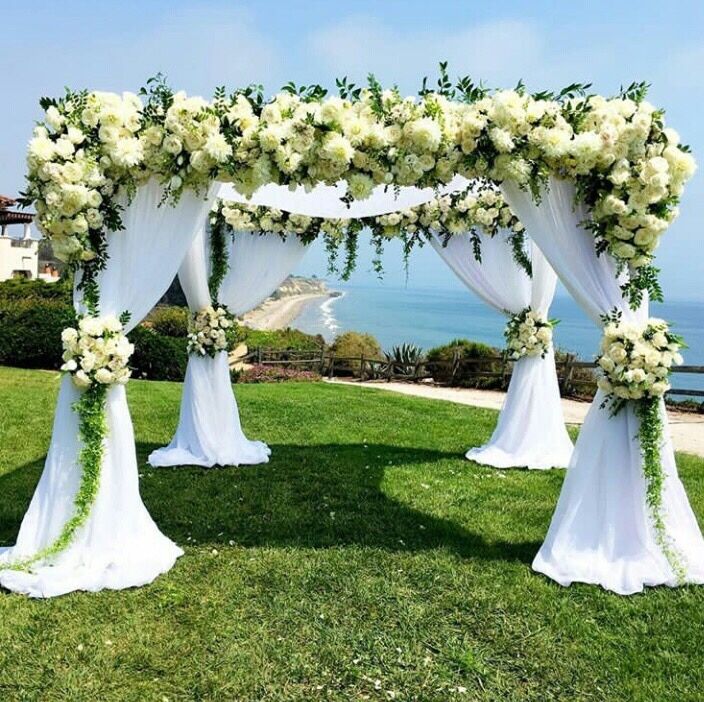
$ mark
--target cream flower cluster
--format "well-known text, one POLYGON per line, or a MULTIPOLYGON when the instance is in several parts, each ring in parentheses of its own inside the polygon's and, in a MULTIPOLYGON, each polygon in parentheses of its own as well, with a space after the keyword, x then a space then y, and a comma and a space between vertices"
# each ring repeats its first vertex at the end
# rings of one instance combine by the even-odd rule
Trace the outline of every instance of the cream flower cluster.
POLYGON ((502 227, 517 233, 524 232, 524 227, 496 189, 484 188, 475 193, 470 190, 438 197, 425 204, 374 217, 363 217, 356 220, 349 219, 312 217, 289 213, 278 209, 220 200, 214 206, 212 214, 213 222, 220 216, 235 231, 271 232, 286 235, 294 234, 306 239, 320 232, 342 239, 351 226, 358 231, 363 225, 388 239, 410 233, 435 231, 440 233, 463 234, 478 227, 492 236, 502 227))
POLYGON ((228 122, 242 129, 242 137, 233 156, 240 167, 233 171, 234 184, 243 192, 252 192, 265 182, 294 182, 309 186, 322 182, 331 184, 346 179, 352 198, 362 199, 368 196, 375 184, 415 185, 448 182, 456 171, 460 154, 453 147, 454 120, 451 116, 459 106, 440 95, 429 94, 419 99, 402 97, 397 91, 363 90, 357 100, 334 97, 311 101, 289 92, 281 92, 265 105, 258 116, 246 97, 239 95, 226 116, 228 122))
POLYGON ((516 361, 526 356, 531 357, 540 356, 544 358, 552 346, 553 330, 553 323, 545 317, 530 307, 526 307, 520 312, 509 319, 504 331, 509 358, 516 361))
MULTIPOLYGON (((36 131, 29 148, 29 199, 36 203, 40 228, 53 238, 61 258, 80 262, 96 254, 88 232, 119 228, 119 211, 114 207, 117 193, 130 192, 146 178, 157 176, 175 200, 184 188, 204 189, 213 179, 231 182, 246 195, 268 182, 313 185, 346 180, 351 198, 366 198, 376 184, 426 186, 446 185, 457 172, 471 179, 512 180, 536 193, 550 175, 575 182, 578 199, 590 209, 589 225, 601 246, 634 269, 648 264, 663 232, 677 215, 677 202, 696 165, 674 130, 664 127, 663 114, 633 90, 615 98, 532 96, 522 90, 482 91, 461 102, 433 92, 410 98, 372 83, 353 97, 309 97, 283 92, 263 104, 242 90, 227 98, 220 93, 214 102, 170 92, 163 84, 148 94, 144 103, 134 94, 70 93, 62 100, 45 101, 45 121, 36 131)), ((476 213, 492 220, 492 205, 476 213)), ((450 220, 448 228, 460 229, 460 221, 450 220)), ((383 226, 395 228, 392 215, 383 226)))
POLYGON ((109 201, 116 196, 119 187, 127 180, 130 169, 140 164, 143 157, 143 148, 137 133, 142 126, 141 103, 135 95, 126 93, 121 96, 110 93, 95 92, 85 95, 69 95, 66 100, 49 105, 46 110, 44 124, 36 127, 28 149, 30 191, 34 199, 39 227, 51 239, 55 255, 63 261, 89 260, 96 255, 88 243, 89 230, 102 230, 109 201))
POLYGON ((204 191, 216 175, 218 166, 231 157, 232 150, 222 133, 220 119, 210 111, 208 101, 176 92, 168 108, 147 110, 139 97, 131 93, 90 92, 86 93, 68 93, 65 99, 51 102, 46 108, 44 123, 36 128, 28 148, 28 166, 29 194, 37 210, 37 222, 43 233, 51 239, 55 255, 61 260, 72 263, 90 260, 96 256, 96 247, 90 240, 90 233, 119 228, 119 212, 116 206, 117 197, 131 193, 142 182, 154 176, 164 183, 167 192, 176 200, 184 187, 204 191))
POLYGON ((506 228, 516 233, 521 233, 525 229, 523 225, 513 213, 500 192, 492 188, 485 187, 475 192, 472 188, 461 192, 440 196, 422 205, 377 217, 376 220, 385 235, 389 238, 408 232, 412 233, 417 231, 453 234, 463 234, 478 228, 482 229, 487 235, 493 235, 501 228, 506 228))
POLYGON ((572 98, 564 102, 537 99, 514 91, 500 91, 469 106, 463 118, 463 149, 479 172, 486 166, 488 175, 497 181, 512 180, 526 186, 546 173, 576 181, 578 193, 591 209, 591 227, 615 257, 635 268, 648 264, 662 234, 679 212, 673 204, 682 193, 684 184, 695 172, 695 159, 680 146, 677 132, 664 127, 663 114, 646 101, 622 97, 608 99, 598 96, 572 98), (489 136, 480 149, 474 152, 480 136, 489 136))
POLYGON ((212 357, 222 351, 229 351, 232 343, 235 322, 233 316, 223 306, 208 306, 194 313, 189 321, 187 348, 188 353, 200 356, 208 355, 212 357))
POLYGON ((80 318, 77 329, 70 327, 62 331, 63 363, 61 370, 70 374, 73 382, 79 389, 85 389, 94 384, 108 385, 117 384, 124 384, 129 380, 131 372, 127 365, 134 348, 123 332, 122 322, 113 315, 104 316, 84 316, 80 318))
POLYGON ((632 324, 615 320, 608 323, 604 328, 599 357, 597 361, 602 373, 598 380, 598 387, 606 394, 618 400, 636 400, 661 397, 670 389, 669 378, 672 366, 682 364, 683 360, 679 352, 682 346, 680 337, 671 333, 666 322, 656 318, 651 318, 643 325, 632 324))
POLYGON ((220 201, 214 206, 213 213, 215 219, 220 215, 233 231, 248 231, 276 233, 286 235, 293 234, 301 236, 306 235, 314 225, 318 226, 320 218, 315 218, 304 215, 290 213, 279 209, 242 204, 233 202, 220 201))

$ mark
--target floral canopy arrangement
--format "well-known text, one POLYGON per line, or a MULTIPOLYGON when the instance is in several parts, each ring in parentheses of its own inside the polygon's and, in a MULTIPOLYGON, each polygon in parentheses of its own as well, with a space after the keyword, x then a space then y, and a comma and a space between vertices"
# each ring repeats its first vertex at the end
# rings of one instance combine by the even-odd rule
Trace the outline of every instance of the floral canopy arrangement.
POLYGON ((633 271, 626 291, 636 303, 646 288, 654 299, 660 294, 652 258, 660 237, 677 214, 677 204, 685 183, 695 170, 694 160, 674 130, 665 127, 663 113, 645 100, 646 84, 633 84, 612 99, 586 93, 589 85, 574 84, 557 93, 529 93, 521 82, 514 90, 490 91, 463 77, 453 87, 443 63, 437 89, 429 90, 425 81, 417 97, 403 97, 397 89, 384 89, 372 75, 365 88, 338 79, 338 96, 329 96, 321 86, 288 86, 268 101, 254 85, 228 94, 220 87, 211 101, 172 91, 159 76, 138 94, 70 91, 61 99, 43 98, 44 120, 36 129, 29 148, 29 187, 24 199, 37 207, 38 223, 65 259, 81 262, 102 258, 100 240, 105 231, 119 231, 120 214, 115 195, 129 193, 152 176, 166 185, 165 197, 176 200, 184 189, 204 190, 214 179, 230 183, 247 195, 266 183, 314 185, 347 181, 349 199, 368 197, 375 185, 433 187, 446 184, 458 173, 470 179, 511 180, 539 195, 550 175, 573 180, 578 200, 590 208, 590 219, 584 224, 593 231, 597 245, 633 271))
MULTIPOLYGON (((329 95, 323 87, 287 85, 268 101, 258 85, 227 92, 219 87, 211 101, 172 91, 159 75, 137 94, 67 90, 63 98, 42 98, 44 118, 35 129, 28 151, 28 187, 22 201, 37 208, 37 223, 59 257, 82 270, 79 287, 89 317, 99 317, 97 273, 107 265, 106 236, 120 236, 122 208, 140 185, 153 178, 164 185, 164 203, 174 204, 186 189, 204 193, 214 180, 230 183, 247 196, 266 183, 313 186, 346 181, 348 200, 367 198, 375 186, 440 187, 457 175, 495 185, 511 180, 539 200, 551 177, 573 182, 577 200, 589 213, 583 226, 593 234, 596 251, 610 254, 629 275, 621 289, 633 308, 640 306, 645 290, 653 300, 663 299, 652 258, 662 236, 677 215, 680 195, 695 169, 694 159, 675 131, 665 126, 663 111, 646 102, 646 84, 634 83, 610 98, 588 93, 590 86, 575 83, 559 92, 530 93, 521 82, 512 90, 490 90, 463 77, 453 84, 443 63, 436 88, 430 90, 425 79, 417 96, 404 96, 395 88, 385 90, 372 75, 364 88, 344 79, 337 80, 338 95, 329 95)), ((417 242, 419 233, 437 229, 449 235, 478 226, 511 228, 518 243, 524 232, 499 205, 466 195, 442 197, 419 211, 395 213, 368 222, 377 243, 397 234, 417 242)), ((86 391, 94 401, 77 405, 85 447, 80 459, 84 472, 75 514, 51 550, 66 542, 88 510, 98 482, 104 421, 105 393, 92 390, 107 387, 95 372, 86 391)), ((272 214, 228 209, 232 222, 249 215, 261 229, 311 236, 321 231, 331 241, 353 241, 360 223, 315 223, 291 214, 282 226, 272 214)), ((650 466, 658 466, 658 428, 653 420, 641 437, 644 454, 650 451, 650 466)), ((607 379, 616 393, 630 368, 607 379)), ((109 371, 116 383, 126 378, 122 366, 109 371)), ((112 344, 113 327, 93 340, 112 344)), ((637 402, 656 393, 655 382, 641 399, 629 394, 629 401, 637 402)), ((649 340, 654 324, 651 320, 640 336, 649 340)), ((654 485, 662 485, 662 473, 652 472, 654 485)), ((126 346, 117 338, 126 367, 126 346)), ((624 384, 630 388, 636 376, 632 373, 624 384)))
POLYGON ((423 244, 431 237, 437 234, 446 242, 453 235, 471 236, 475 258, 481 262, 481 241, 478 230, 492 237, 501 229, 506 232, 516 261, 530 276, 531 272, 530 258, 525 249, 525 228, 508 206, 500 192, 487 183, 480 186, 471 186, 462 191, 439 196, 425 204, 374 217, 342 218, 315 217, 288 212, 280 209, 222 200, 216 202, 211 213, 210 222, 212 228, 226 227, 230 232, 245 231, 260 233, 276 233, 283 237, 296 236, 307 244, 322 236, 328 251, 329 273, 338 273, 346 280, 355 268, 359 235, 363 229, 369 229, 371 242, 375 248, 374 268, 381 276, 384 242, 396 238, 402 240, 405 263, 414 246, 423 244), (336 267, 339 246, 344 246, 346 254, 341 272, 336 267))

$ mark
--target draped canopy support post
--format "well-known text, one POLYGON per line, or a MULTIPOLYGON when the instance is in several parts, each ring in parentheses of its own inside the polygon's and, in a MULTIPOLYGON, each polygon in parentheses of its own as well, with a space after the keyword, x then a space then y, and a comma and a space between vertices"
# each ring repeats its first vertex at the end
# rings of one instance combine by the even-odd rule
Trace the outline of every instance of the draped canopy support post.
MULTIPOLYGON (((502 468, 524 466, 533 469, 548 469, 554 467, 565 467, 569 464, 573 447, 566 430, 556 375, 554 352, 551 345, 544 356, 521 357, 515 364, 508 390, 495 430, 487 444, 469 450, 465 457, 482 464, 502 468)), ((493 238, 481 233, 481 262, 475 257, 469 236, 454 236, 446 243, 437 236, 430 240, 434 248, 462 282, 495 310, 515 315, 528 306, 543 316, 547 315, 555 290, 556 276, 538 248, 531 242, 532 278, 515 262, 505 231, 500 230, 493 238)))
MULTIPOLYGON (((263 442, 248 440, 242 430, 238 408, 231 384, 227 351, 219 351, 214 356, 190 354, 187 367, 177 430, 169 445, 153 452, 149 457, 150 465, 157 466, 199 465, 209 467, 216 465, 251 465, 269 462, 270 449, 263 442)), ((284 239, 277 235, 259 235, 248 232, 236 232, 228 244, 228 271, 220 287, 217 300, 212 299, 208 286, 209 238, 203 228, 194 241, 179 271, 179 278, 191 311, 196 312, 215 303, 223 304, 234 314, 244 314, 269 296, 293 270, 307 249, 294 235, 284 239)))
MULTIPOLYGON (((631 404, 614 416, 604 404, 605 396, 600 389, 594 400, 580 432, 573 456, 547 536, 533 563, 533 568, 566 586, 576 581, 597 584, 621 594, 632 594, 652 585, 677 585, 680 579, 660 547, 647 501, 641 449, 638 439, 640 420, 631 404)), ((601 317, 616 307, 626 320, 641 322, 648 317, 647 302, 634 312, 623 298, 615 263, 608 254, 597 255, 593 235, 580 225, 589 219, 586 207, 575 205, 574 185, 551 177, 537 205, 529 193, 508 182, 502 186, 508 203, 527 227, 561 280, 581 307, 596 324, 601 325, 601 317)), ((664 482, 662 510, 666 529, 684 568, 684 582, 704 583, 704 540, 678 475, 662 399, 658 409, 664 421, 664 441, 660 451, 664 482)))
MULTIPOLYGON (((66 375, 61 384, 51 441, 43 473, 21 526, 15 546, 0 551, 0 584, 8 589, 37 597, 50 597, 77 590, 121 589, 146 584, 171 568, 183 551, 161 533, 149 515, 140 497, 134 435, 124 386, 112 386, 107 390, 106 411, 107 436, 105 440, 97 494, 86 523, 80 528, 67 548, 48 561, 40 561, 27 570, 2 570, 2 564, 10 566, 47 548, 58 536, 74 512, 74 501, 81 482, 79 422, 75 406, 81 393, 66 375)), ((210 206, 213 198, 184 193, 177 207, 161 204, 163 190, 155 180, 139 188, 131 204, 123 201, 123 230, 107 239, 109 266, 98 274, 101 314, 119 316, 125 311, 131 315, 124 331, 134 328, 166 291, 210 206)), ((75 297, 77 312, 83 310, 83 292, 77 288, 75 297)))

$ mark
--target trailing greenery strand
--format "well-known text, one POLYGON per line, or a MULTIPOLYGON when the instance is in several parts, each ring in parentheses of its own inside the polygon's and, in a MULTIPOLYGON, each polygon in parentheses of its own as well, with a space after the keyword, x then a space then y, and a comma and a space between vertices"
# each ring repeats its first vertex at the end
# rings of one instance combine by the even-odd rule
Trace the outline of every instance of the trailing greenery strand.
POLYGON ((226 241, 226 227, 222 221, 218 220, 210 223, 210 274, 208 282, 210 296, 213 303, 217 303, 220 288, 229 269, 228 255, 226 241))
POLYGON ((672 569, 680 585, 685 582, 686 572, 682 559, 667 532, 662 510, 664 483, 665 477, 661 460, 661 447, 663 439, 663 423, 658 398, 647 398, 635 402, 635 411, 640 423, 638 435, 643 461, 643 471, 646 487, 646 501, 651 517, 657 543, 672 569))
POLYGON ((79 417, 79 437, 82 443, 77 462, 82 471, 79 487, 73 502, 73 514, 66 522, 55 540, 32 556, 2 567, 11 570, 27 571, 38 562, 58 555, 70 545, 79 529, 86 523, 98 494, 104 450, 104 445, 108 431, 105 413, 108 386, 95 383, 85 390, 73 407, 79 417))

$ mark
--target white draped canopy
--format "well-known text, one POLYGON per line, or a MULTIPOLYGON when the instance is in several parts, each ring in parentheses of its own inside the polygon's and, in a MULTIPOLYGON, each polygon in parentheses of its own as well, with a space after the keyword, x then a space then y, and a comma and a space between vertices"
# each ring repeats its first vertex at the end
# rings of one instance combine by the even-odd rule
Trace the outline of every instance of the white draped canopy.
MULTIPOLYGON (((479 463, 502 468, 521 466, 536 469, 568 466, 573 447, 565 426, 556 374, 554 351, 551 347, 545 357, 523 357, 515 363, 507 394, 495 431, 486 445, 468 450, 466 457, 479 463)), ((476 260, 470 236, 454 236, 445 244, 438 234, 431 241, 433 247, 463 283, 494 309, 505 314, 516 314, 528 306, 547 317, 556 286, 556 276, 537 246, 531 243, 532 278, 516 263, 505 232, 501 231, 492 237, 478 232, 481 244, 481 262, 476 260)))
POLYGON ((248 199, 237 191, 231 184, 222 184, 218 197, 236 202, 275 208, 302 215, 329 218, 360 218, 380 215, 423 204, 433 199, 440 193, 451 193, 466 188, 470 182, 462 176, 456 175, 449 183, 438 190, 430 188, 376 186, 368 198, 347 203, 342 198, 347 194, 347 184, 342 182, 334 186, 320 184, 309 190, 300 185, 292 188, 275 184, 268 184, 261 187, 248 199))
MULTIPOLYGON (((190 355, 185 376, 178 428, 169 446, 153 451, 149 458, 150 465, 157 466, 199 465, 203 466, 255 464, 268 462, 270 451, 264 443, 247 439, 242 431, 237 403, 232 391, 227 351, 220 351, 214 357, 190 355)), ((283 239, 277 234, 258 234, 238 231, 228 245, 229 270, 221 286, 217 300, 212 300, 208 285, 209 267, 209 240, 204 227, 196 237, 179 271, 179 279, 191 311, 195 312, 216 302, 223 304, 234 314, 240 315, 252 309, 269 296, 292 271, 305 253, 307 246, 294 236, 283 239)))
MULTIPOLYGON (((604 396, 599 390, 584 422, 548 534, 533 563, 534 568, 564 585, 577 581, 597 584, 621 594, 638 592, 648 585, 677 585, 676 576, 657 543, 645 498, 645 483, 640 445, 637 438, 639 425, 634 409, 628 405, 617 415, 611 416, 608 408, 602 406, 604 396)), ((600 316, 618 308, 625 320, 642 321, 648 318, 647 302, 634 312, 622 297, 614 261, 606 254, 596 255, 593 234, 579 225, 589 217, 584 207, 575 207, 574 185, 551 178, 538 205, 529 194, 510 183, 503 184, 503 192, 512 209, 524 224, 570 293, 595 323, 601 325, 600 316)), ((675 547, 683 557, 687 582, 704 583, 704 541, 677 472, 668 426, 664 420, 665 441, 660 451, 665 475, 663 506, 666 527, 675 547)), ((661 413, 666 411, 661 400, 661 413)))
MULTIPOLYGON (((532 566, 565 586, 573 581, 596 583, 622 594, 637 592, 647 585, 676 584, 675 574, 656 542, 646 501, 636 415, 630 406, 613 418, 600 406, 603 396, 598 394, 582 429, 550 529, 532 566)), ((496 309, 514 314, 528 305, 546 314, 556 286, 553 270, 597 325, 601 315, 617 307, 627 319, 645 319, 648 307, 632 312, 622 298, 613 262, 607 255, 596 256, 593 235, 579 227, 588 214, 575 206, 572 185, 552 179, 539 205, 527 193, 508 183, 503 188, 507 200, 534 239, 532 283, 516 266, 503 236, 482 238, 482 264, 475 262, 468 237, 453 237, 445 248, 437 240, 432 244, 462 281, 496 309)), ((76 590, 118 589, 147 583, 170 568, 182 551, 158 530, 140 499, 133 429, 122 385, 107 390, 107 435, 98 495, 89 518, 68 548, 47 564, 41 563, 30 572, 0 569, 0 585, 35 597, 49 597, 76 590)), ((191 311, 212 304, 208 287, 208 244, 203 228, 216 188, 204 198, 185 191, 176 206, 162 203, 162 188, 153 181, 141 187, 122 213, 124 230, 107 236, 109 266, 98 275, 101 314, 131 313, 127 331, 138 324, 165 291, 178 270, 191 311)), ((261 463, 269 459, 267 446, 244 437, 231 387, 226 353, 189 360, 178 430, 170 446, 151 454, 153 465, 261 463)), ((522 465, 537 468, 565 465, 572 448, 563 425, 552 350, 546 357, 518 360, 498 426, 489 443, 468 453, 469 458, 495 466, 522 465)), ((45 468, 13 548, 0 550, 0 565, 30 556, 52 543, 70 516, 80 479, 78 421, 73 405, 79 393, 66 377, 61 386, 53 432, 45 468)), ((239 315, 257 305, 283 280, 306 251, 298 239, 239 232, 229 251, 231 267, 217 300, 239 315)), ((254 203, 309 215, 346 218, 380 214, 427 202, 436 192, 403 187, 398 195, 377 187, 371 199, 345 205, 337 188, 317 187, 312 193, 267 185, 254 196, 254 203)), ((671 442, 667 438, 661 454, 665 473, 664 508, 667 530, 685 563, 688 582, 704 582, 704 541, 677 474, 671 442)), ((241 200, 230 186, 222 186, 219 196, 241 200)), ((458 177, 447 190, 460 188, 467 182, 458 177)), ((79 290, 75 308, 83 309, 79 290)))
MULTIPOLYGON (((139 492, 135 439, 124 386, 113 386, 108 390, 107 411, 108 437, 105 444, 98 495, 86 525, 82 527, 70 546, 47 564, 41 564, 30 572, 0 569, 0 584, 9 589, 36 597, 50 597, 77 590, 119 589, 146 584, 171 568, 182 551, 159 531, 143 504, 139 492)), ((215 189, 205 199, 190 192, 184 193, 177 207, 161 206, 162 188, 152 181, 140 188, 130 204, 124 203, 123 230, 108 237, 109 266, 98 274, 101 314, 121 315, 126 310, 131 316, 126 331, 137 325, 166 291, 212 204, 215 189)), ((20 529, 15 546, 0 551, 0 566, 33 555, 53 542, 73 512, 73 500, 80 483, 78 417, 73 407, 79 392, 66 376, 61 384, 51 441, 44 470, 20 529)), ((77 311, 82 308, 80 290, 75 295, 77 311)))

